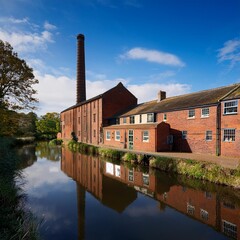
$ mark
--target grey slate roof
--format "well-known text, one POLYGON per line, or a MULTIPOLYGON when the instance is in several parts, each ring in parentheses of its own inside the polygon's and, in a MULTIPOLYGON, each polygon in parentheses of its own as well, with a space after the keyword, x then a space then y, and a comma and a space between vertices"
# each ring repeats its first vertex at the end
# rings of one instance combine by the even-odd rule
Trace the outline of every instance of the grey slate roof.
POLYGON ((156 100, 144 103, 138 105, 134 108, 120 115, 120 117, 139 114, 149 113, 166 112, 186 109, 200 107, 215 105, 220 101, 229 99, 238 98, 240 97, 240 83, 235 84, 223 87, 207 90, 197 92, 178 96, 172 97, 167 98, 159 102, 156 100))

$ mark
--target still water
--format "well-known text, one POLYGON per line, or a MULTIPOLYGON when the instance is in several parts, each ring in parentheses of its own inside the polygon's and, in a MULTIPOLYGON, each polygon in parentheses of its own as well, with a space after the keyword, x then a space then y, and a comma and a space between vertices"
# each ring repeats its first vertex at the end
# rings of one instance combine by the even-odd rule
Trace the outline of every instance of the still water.
POLYGON ((240 192, 227 187, 219 186, 205 182, 188 179, 182 176, 174 176, 147 168, 134 167, 113 161, 71 152, 67 148, 49 147, 45 144, 40 144, 36 147, 24 147, 20 153, 24 161, 22 166, 25 183, 24 188, 27 195, 27 206, 35 216, 42 220, 40 235, 42 239, 72 240, 77 239, 182 239, 205 239, 240 239, 240 192))

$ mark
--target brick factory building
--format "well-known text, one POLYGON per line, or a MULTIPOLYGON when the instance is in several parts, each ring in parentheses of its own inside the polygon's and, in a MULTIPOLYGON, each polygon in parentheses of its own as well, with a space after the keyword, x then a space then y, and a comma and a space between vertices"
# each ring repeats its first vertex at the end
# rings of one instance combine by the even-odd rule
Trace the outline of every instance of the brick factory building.
POLYGON ((86 100, 85 74, 84 36, 79 33, 78 38, 77 71, 77 103, 73 106, 61 112, 62 138, 69 141, 73 136, 78 138, 78 141, 86 143, 113 147, 125 149, 131 149, 151 152, 168 151, 200 153, 207 154, 240 157, 240 120, 238 107, 240 96, 240 84, 236 84, 228 86, 167 98, 165 91, 159 91, 158 96, 156 100, 140 104, 137 104, 137 98, 120 83, 116 86, 108 91, 93 98, 86 100))

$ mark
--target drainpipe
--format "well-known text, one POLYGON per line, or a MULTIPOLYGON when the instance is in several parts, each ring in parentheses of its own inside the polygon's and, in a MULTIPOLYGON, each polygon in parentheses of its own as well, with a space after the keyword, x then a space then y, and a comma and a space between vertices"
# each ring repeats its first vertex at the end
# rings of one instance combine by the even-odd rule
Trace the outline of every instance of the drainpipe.
POLYGON ((221 154, 221 102, 219 101, 217 105, 216 120, 216 156, 220 156, 221 154))

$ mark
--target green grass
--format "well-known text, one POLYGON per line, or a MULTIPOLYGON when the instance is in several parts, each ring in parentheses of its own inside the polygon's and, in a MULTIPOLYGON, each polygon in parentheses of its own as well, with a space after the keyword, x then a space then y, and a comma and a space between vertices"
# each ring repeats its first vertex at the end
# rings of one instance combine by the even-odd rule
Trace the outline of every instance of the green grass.
POLYGON ((32 213, 24 208, 25 196, 20 186, 16 184, 16 181, 20 180, 22 177, 21 171, 17 169, 19 168, 20 161, 15 152, 13 147, 14 143, 11 139, 0 138, 0 206, 0 240, 19 239, 39 239, 38 231, 37 231, 40 223, 34 217, 32 213))
POLYGON ((200 162, 192 160, 177 159, 162 157, 150 157, 150 167, 156 168, 165 171, 169 172, 173 172, 184 175, 194 178, 198 179, 205 180, 219 184, 228 185, 236 188, 240 188, 240 176, 239 178, 240 171, 240 167, 234 170, 233 170, 219 166, 219 165, 207 162, 200 162))
POLYGON ((192 178, 210 181, 211 182, 231 186, 235 188, 240 188, 240 166, 235 170, 224 168, 216 164, 211 163, 207 162, 200 162, 195 160, 187 159, 180 159, 168 157, 154 156, 147 156, 143 154, 138 154, 131 152, 124 152, 119 150, 97 147, 83 143, 79 143, 75 141, 70 141, 68 144, 69 149, 73 151, 79 151, 85 153, 96 155, 98 154, 103 157, 111 158, 115 159, 122 160, 129 166, 132 164, 144 165, 147 163, 150 167, 158 169, 163 171, 175 173, 188 176, 192 178))

